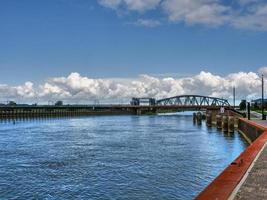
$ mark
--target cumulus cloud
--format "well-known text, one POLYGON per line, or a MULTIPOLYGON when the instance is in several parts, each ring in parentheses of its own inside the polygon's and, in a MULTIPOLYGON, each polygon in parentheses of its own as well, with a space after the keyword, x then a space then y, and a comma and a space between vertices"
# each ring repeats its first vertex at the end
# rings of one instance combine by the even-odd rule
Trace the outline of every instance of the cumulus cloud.
POLYGON ((2 99, 2 101, 9 99, 17 99, 19 97, 32 98, 36 95, 33 87, 33 83, 31 82, 26 82, 25 84, 18 86, 14 86, 16 87, 9 86, 5 84, 0 84, 0 95, 2 99))
MULTIPOLYGON (((215 26, 228 25, 240 29, 249 29, 254 30, 267 31, 267 2, 264 0, 239 0, 232 2, 233 1, 213 0, 98 0, 100 5, 117 10, 132 11, 137 12, 142 14, 146 11, 154 9, 158 9, 159 13, 164 14, 168 18, 170 22, 183 23, 190 25, 198 24, 208 26, 215 26)), ((140 21, 139 24, 150 24, 148 21, 140 21)), ((153 19, 157 21, 159 19, 153 19)))
MULTIPOLYGON (((72 73, 66 77, 54 77, 39 85, 35 85, 31 82, 27 82, 20 86, 16 86, 0 85, 0 94, 1 102, 9 100, 13 100, 21 102, 33 103, 37 102, 42 103, 49 101, 53 101, 62 100, 66 103, 94 103, 95 101, 99 101, 103 103, 112 103, 129 102, 132 97, 153 97, 158 99, 168 97, 185 94, 196 94, 219 97, 228 99, 232 99, 232 89, 235 85, 237 93, 237 99, 252 98, 257 98, 260 94, 261 78, 259 74, 254 72, 244 72, 232 73, 226 76, 221 76, 213 74, 209 72, 201 71, 199 74, 181 78, 166 77, 162 78, 146 75, 141 75, 134 79, 95 79, 83 76, 78 73, 72 73)), ((267 67, 261 67, 258 71, 267 75, 267 67)))
POLYGON ((263 75, 266 76, 267 76, 267 66, 262 66, 264 67, 259 68, 258 73, 263 75))

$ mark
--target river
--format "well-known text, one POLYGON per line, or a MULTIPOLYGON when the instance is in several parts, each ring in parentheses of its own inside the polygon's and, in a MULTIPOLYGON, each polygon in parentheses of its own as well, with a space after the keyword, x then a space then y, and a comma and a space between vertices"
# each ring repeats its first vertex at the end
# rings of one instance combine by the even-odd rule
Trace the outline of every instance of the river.
POLYGON ((168 199, 192 199, 201 191, 229 164, 247 147, 247 143, 238 133, 230 134, 225 134, 214 128, 208 128, 204 123, 200 126, 194 125, 190 114, 183 113, 175 115, 141 116, 96 116, 76 118, 42 119, 0 123, 0 199, 91 199, 95 200, 108 199, 168 199))

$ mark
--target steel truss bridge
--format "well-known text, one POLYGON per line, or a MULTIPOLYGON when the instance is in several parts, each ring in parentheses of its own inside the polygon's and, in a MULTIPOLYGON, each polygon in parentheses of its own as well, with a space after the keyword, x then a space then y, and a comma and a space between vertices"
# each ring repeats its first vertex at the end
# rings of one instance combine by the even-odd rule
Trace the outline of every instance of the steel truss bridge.
POLYGON ((228 101, 228 100, 220 98, 212 97, 197 95, 179 95, 181 96, 176 96, 168 98, 161 99, 156 101, 156 105, 161 106, 173 106, 190 107, 190 106, 195 107, 218 107, 229 107, 230 105, 228 101))

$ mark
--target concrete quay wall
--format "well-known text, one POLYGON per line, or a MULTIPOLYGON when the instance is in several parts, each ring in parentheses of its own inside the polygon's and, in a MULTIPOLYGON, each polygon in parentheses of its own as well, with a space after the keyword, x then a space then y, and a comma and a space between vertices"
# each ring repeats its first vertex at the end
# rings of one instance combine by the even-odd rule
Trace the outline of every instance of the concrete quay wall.
POLYGON ((238 128, 240 132, 251 144, 218 176, 195 198, 198 200, 208 200, 210 199, 223 200, 232 199, 234 192, 237 188, 243 178, 258 155, 264 146, 267 141, 267 128, 259 123, 242 118, 240 118, 238 124, 238 128))
POLYGON ((238 122, 238 130, 241 135, 242 133, 242 135, 250 144, 254 141, 264 132, 266 128, 252 121, 249 121, 241 118, 238 122))

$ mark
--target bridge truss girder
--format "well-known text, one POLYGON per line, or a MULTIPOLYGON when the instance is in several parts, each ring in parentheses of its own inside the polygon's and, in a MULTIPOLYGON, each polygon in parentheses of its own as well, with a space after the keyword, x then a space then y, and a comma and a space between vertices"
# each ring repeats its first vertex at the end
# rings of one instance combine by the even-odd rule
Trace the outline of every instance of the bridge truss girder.
POLYGON ((220 98, 212 97, 197 95, 179 95, 181 96, 176 96, 159 100, 157 100, 156 104, 159 105, 170 105, 189 106, 230 106, 228 100, 220 98))

